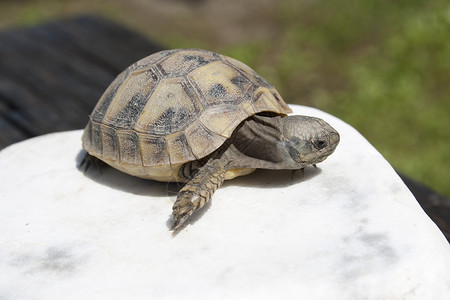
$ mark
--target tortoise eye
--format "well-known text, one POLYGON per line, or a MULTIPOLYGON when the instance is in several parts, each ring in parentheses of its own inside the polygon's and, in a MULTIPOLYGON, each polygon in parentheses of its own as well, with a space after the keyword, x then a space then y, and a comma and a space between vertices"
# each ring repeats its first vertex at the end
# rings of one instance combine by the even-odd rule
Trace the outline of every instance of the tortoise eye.
POLYGON ((327 146, 327 142, 324 140, 318 140, 313 143, 315 148, 319 150, 320 150, 326 147, 327 146))

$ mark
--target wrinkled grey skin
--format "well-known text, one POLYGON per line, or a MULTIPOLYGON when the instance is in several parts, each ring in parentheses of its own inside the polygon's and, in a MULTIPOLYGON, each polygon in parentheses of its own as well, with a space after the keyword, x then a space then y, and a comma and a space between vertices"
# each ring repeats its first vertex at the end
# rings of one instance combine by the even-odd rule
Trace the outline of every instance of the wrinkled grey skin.
POLYGON ((200 162, 192 162, 185 165, 180 171, 180 177, 185 178, 188 182, 180 192, 173 208, 174 223, 171 229, 177 231, 189 216, 202 207, 211 197, 214 191, 224 182, 226 170, 251 168, 272 169, 288 169, 297 170, 302 169, 308 165, 314 165, 321 162, 334 152, 340 140, 338 132, 323 120, 318 118, 305 116, 268 117, 255 115, 242 123, 234 132, 231 138, 217 150, 200 162))
POLYGON ((236 150, 229 155, 227 164, 233 168, 241 168, 246 167, 251 168, 274 169, 301 169, 308 165, 315 164, 322 161, 334 151, 339 141, 339 134, 331 126, 321 119, 313 117, 303 116, 273 117, 268 117, 254 116, 246 121, 237 131, 235 138, 230 140, 236 150))

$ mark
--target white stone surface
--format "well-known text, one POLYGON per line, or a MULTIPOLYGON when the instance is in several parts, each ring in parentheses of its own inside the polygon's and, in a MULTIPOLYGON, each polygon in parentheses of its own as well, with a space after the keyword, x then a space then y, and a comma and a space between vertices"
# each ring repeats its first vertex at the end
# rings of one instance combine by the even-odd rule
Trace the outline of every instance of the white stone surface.
POLYGON ((295 113, 318 116, 326 120, 341 133, 341 142, 335 153, 316 168, 307 168, 303 178, 300 172, 260 170, 253 174, 227 182, 215 194, 211 205, 175 237, 169 232, 171 207, 175 197, 176 185, 140 180, 106 167, 101 173, 91 168, 85 176, 76 166, 81 158, 81 131, 50 134, 13 145, 0 152, 0 299, 318 299, 450 299, 450 247, 436 226, 426 215, 391 167, 375 149, 353 128, 332 116, 308 107, 292 106, 295 113))

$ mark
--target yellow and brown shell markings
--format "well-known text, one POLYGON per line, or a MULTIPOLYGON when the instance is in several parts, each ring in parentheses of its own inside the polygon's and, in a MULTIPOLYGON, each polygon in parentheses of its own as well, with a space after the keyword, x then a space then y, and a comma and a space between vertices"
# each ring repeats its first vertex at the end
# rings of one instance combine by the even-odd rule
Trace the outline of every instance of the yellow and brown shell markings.
POLYGON ((205 157, 220 147, 242 121, 257 113, 267 111, 283 115, 290 113, 290 109, 273 87, 248 66, 234 59, 208 51, 197 49, 178 49, 159 52, 136 62, 121 73, 112 83, 104 93, 91 114, 82 139, 84 147, 89 154, 101 159, 110 165, 126 173, 143 178, 164 181, 183 181, 178 175, 179 167, 184 163, 205 157))
POLYGON ((159 52, 134 63, 119 75, 106 90, 91 114, 82 138, 83 146, 89 157, 94 156, 117 169, 133 176, 161 181, 188 182, 180 191, 172 211, 174 220, 172 229, 177 231, 188 218, 205 204, 224 180, 248 174, 257 168, 274 169, 301 169, 308 165, 320 162, 333 152, 339 141, 339 134, 324 121, 316 118, 303 116, 287 116, 291 111, 274 87, 243 63, 220 54, 198 49, 179 49, 159 52))

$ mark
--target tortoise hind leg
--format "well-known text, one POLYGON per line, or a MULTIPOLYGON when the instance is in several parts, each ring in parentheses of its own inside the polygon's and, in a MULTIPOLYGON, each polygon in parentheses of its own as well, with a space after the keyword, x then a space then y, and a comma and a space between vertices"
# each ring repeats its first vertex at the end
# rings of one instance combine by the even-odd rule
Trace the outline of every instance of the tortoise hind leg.
POLYGON ((209 201, 213 194, 222 184, 225 178, 226 171, 218 159, 210 159, 204 166, 200 168, 198 172, 180 191, 176 201, 174 204, 172 213, 175 220, 170 230, 177 231, 188 218, 196 211, 203 207, 205 203, 209 201))
POLYGON ((78 167, 81 171, 82 169, 84 173, 91 167, 91 165, 96 169, 100 170, 101 173, 102 168, 107 164, 105 163, 96 157, 91 155, 86 151, 85 154, 78 167), (84 166, 84 171, 83 168, 83 164, 84 166))

